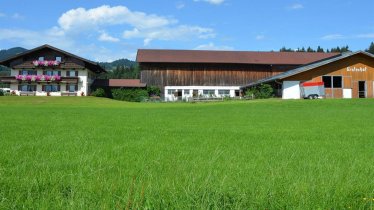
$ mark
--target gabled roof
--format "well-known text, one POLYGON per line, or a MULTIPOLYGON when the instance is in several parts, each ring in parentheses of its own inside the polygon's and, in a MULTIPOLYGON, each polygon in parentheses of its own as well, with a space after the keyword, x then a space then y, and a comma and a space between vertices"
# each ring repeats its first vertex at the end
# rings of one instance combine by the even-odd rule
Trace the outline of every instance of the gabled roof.
POLYGON ((338 53, 326 53, 294 52, 266 52, 244 51, 219 51, 197 50, 167 50, 145 49, 139 49, 137 53, 137 62, 142 63, 215 63, 238 64, 262 64, 275 65, 279 64, 284 65, 302 65, 338 55, 338 53))
POLYGON ((106 70, 104 69, 97 63, 84 58, 78 56, 63 50, 57 48, 47 44, 40 46, 35 48, 13 56, 2 61, 0 61, 0 65, 9 66, 9 63, 13 60, 26 55, 37 51, 40 50, 48 48, 61 53, 80 60, 84 62, 89 68, 89 69, 98 73, 102 72, 106 72, 106 70))
POLYGON ((322 66, 350 57, 354 55, 361 54, 367 55, 368 56, 374 58, 374 55, 370 53, 363 51, 359 51, 355 52, 349 52, 341 54, 337 56, 319 61, 305 65, 295 69, 267 78, 251 83, 245 86, 242 88, 258 85, 258 84, 271 82, 277 80, 282 80, 291 76, 305 72, 316 68, 322 66))

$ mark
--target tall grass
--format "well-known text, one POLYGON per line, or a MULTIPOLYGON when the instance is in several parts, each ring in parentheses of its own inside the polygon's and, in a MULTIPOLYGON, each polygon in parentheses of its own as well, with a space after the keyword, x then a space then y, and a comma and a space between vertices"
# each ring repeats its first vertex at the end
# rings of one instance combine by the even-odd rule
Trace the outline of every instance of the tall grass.
POLYGON ((337 100, 297 101, 263 100, 244 102, 227 102, 200 104, 179 103, 175 104, 127 103, 100 98, 28 97, 0 97, 0 117, 2 124, 0 131, 0 209, 216 209, 374 209, 374 100, 337 100))

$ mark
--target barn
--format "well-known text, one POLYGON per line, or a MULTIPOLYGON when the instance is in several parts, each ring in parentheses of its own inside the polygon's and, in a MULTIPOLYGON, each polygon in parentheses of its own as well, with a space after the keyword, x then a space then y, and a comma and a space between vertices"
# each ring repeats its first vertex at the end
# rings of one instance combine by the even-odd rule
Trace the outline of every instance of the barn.
MULTIPOLYGON (((215 51, 193 50, 164 50, 138 49, 136 61, 140 64, 141 72, 141 83, 147 84, 147 86, 156 86, 160 87, 166 100, 174 101, 190 97, 202 96, 204 97, 214 96, 221 97, 225 96, 236 97, 242 96, 242 90, 259 81, 279 75, 308 64, 338 56, 340 54, 334 53, 285 52, 264 52, 242 51, 215 51)), ((275 85, 276 89, 280 90, 279 94, 281 94, 282 87, 276 82, 268 81, 275 85)))
POLYGON ((252 87, 264 83, 273 84, 281 84, 282 90, 282 98, 287 99, 297 99, 308 96, 302 93, 304 84, 313 84, 322 85, 324 90, 323 95, 324 98, 374 98, 374 55, 361 51, 356 52, 349 52, 341 54, 325 59, 305 65, 299 67, 292 70, 250 83, 242 88, 252 87))

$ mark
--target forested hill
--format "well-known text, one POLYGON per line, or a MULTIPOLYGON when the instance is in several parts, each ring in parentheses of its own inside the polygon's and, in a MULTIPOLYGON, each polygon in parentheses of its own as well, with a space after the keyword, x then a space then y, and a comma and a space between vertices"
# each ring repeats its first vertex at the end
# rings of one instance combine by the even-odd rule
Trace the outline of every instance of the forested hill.
POLYGON ((108 71, 116 69, 118 65, 119 66, 128 67, 128 68, 136 66, 138 64, 134 61, 133 61, 126 59, 121 59, 111 62, 101 62, 99 63, 100 65, 101 66, 108 71))
POLYGON ((4 60, 10 57, 23 52, 27 51, 27 49, 20 47, 14 47, 16 48, 12 48, 5 50, 0 50, 0 61, 3 60, 4 60))

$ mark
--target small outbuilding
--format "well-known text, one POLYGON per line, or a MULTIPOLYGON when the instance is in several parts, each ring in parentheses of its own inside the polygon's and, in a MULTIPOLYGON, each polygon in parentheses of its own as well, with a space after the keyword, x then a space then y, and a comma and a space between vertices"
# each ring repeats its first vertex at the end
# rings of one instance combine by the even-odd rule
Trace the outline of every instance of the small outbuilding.
POLYGON ((299 99, 303 97, 301 88, 304 83, 311 84, 322 84, 324 88, 324 92, 323 97, 328 98, 374 98, 374 55, 363 51, 356 52, 350 52, 341 54, 296 68, 292 70, 264 79, 254 82, 242 87, 243 89, 262 84, 270 84, 274 87, 277 87, 281 97, 284 99, 299 99))

